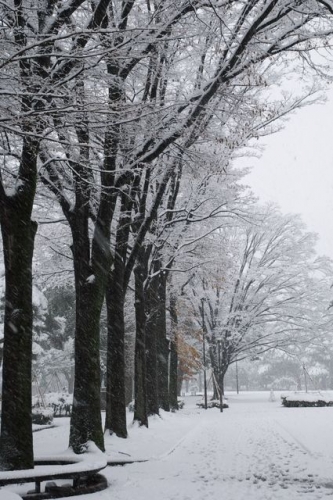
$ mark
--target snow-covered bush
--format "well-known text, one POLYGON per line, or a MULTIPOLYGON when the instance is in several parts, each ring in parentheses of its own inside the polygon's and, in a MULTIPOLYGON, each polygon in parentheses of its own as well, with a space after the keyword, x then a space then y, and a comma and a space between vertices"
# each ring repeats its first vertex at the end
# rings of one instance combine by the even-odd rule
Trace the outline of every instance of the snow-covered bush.
MULTIPOLYGON (((207 404, 207 408, 220 408, 220 400, 218 399, 211 399, 213 400, 208 400, 207 404)), ((205 404, 203 400, 200 400, 202 401, 196 403, 197 406, 201 408, 205 408, 205 404)), ((226 400, 224 397, 223 404, 223 408, 229 408, 229 406, 226 402, 226 400)))
POLYGON ((43 397, 39 396, 34 396, 32 399, 32 406, 33 410, 37 410, 43 408, 47 410, 52 410, 53 416, 56 417, 70 416, 72 408, 73 400, 73 395, 65 392, 60 393, 56 392, 51 392, 43 395, 43 397))
POLYGON ((286 407, 318 407, 333 406, 333 401, 331 397, 322 394, 317 392, 315 393, 296 393, 292 395, 285 396, 281 394, 282 405, 286 407))
POLYGON ((54 414, 53 415, 53 410, 49 408, 48 409, 44 408, 33 408, 32 413, 32 422, 33 424, 44 425, 48 425, 52 423, 54 414))

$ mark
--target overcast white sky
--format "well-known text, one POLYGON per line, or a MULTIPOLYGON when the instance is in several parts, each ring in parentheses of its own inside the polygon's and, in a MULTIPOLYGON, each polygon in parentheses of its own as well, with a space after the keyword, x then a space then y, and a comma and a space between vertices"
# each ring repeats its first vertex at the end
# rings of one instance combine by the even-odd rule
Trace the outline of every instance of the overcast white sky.
POLYGON ((283 212, 300 214, 310 230, 318 233, 320 237, 317 248, 318 253, 328 255, 333 259, 333 88, 328 94, 328 101, 324 104, 316 104, 305 108, 292 115, 283 130, 271 136, 263 138, 261 142, 267 145, 261 159, 247 159, 244 164, 253 165, 252 173, 245 178, 245 182, 250 185, 255 194, 263 201, 273 201, 279 204, 283 212))

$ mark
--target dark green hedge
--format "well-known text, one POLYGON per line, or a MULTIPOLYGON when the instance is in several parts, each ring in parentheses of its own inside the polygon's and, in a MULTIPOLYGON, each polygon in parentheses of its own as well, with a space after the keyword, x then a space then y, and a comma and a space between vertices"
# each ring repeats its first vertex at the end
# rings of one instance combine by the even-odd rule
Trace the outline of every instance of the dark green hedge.
POLYGON ((281 397, 282 401, 282 405, 286 407, 322 407, 333 406, 333 401, 329 401, 327 402, 319 399, 315 401, 295 400, 287 400, 287 397, 281 397))

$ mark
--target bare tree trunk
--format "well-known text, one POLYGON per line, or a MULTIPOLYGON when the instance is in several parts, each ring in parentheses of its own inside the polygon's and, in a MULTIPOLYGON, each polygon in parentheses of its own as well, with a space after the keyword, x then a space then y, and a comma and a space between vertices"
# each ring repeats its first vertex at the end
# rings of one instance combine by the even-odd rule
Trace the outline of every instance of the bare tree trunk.
MULTIPOLYGON (((75 176, 75 206, 73 211, 63 204, 64 211, 71 227, 73 242, 72 248, 74 265, 76 304, 75 355, 75 370, 73 404, 69 443, 75 453, 82 453, 86 451, 88 442, 92 441, 104 452, 104 438, 101 419, 101 407, 100 388, 101 384, 100 361, 100 318, 111 260, 109 245, 110 239, 110 228, 114 206, 114 200, 112 194, 112 176, 106 171, 101 174, 101 181, 104 187, 101 197, 97 214, 93 236, 90 238, 89 229, 91 192, 93 177, 89 169, 90 157, 88 144, 90 139, 88 117, 83 113, 82 122, 77 124, 76 131, 80 144, 80 162, 75 165, 73 169, 75 176)), ((78 86, 78 98, 85 102, 83 82, 78 86)))
POLYGON ((100 373, 99 330, 99 323, 101 310, 104 298, 104 288, 97 277, 93 274, 88 260, 90 244, 88 239, 85 245, 81 238, 85 231, 81 232, 74 237, 73 247, 76 291, 76 319, 75 342, 75 378, 72 414, 70 432, 70 445, 76 454, 86 451, 87 441, 92 441, 104 452, 104 442, 101 418, 100 387, 101 386, 100 373))
POLYGON ((178 386, 177 381, 178 383, 178 372, 177 374, 178 360, 177 345, 175 341, 171 339, 170 346, 170 362, 169 385, 169 397, 170 407, 173 411, 178 409, 178 394, 177 390, 178 386))
POLYGON ((0 447, 0 468, 4 470, 23 469, 34 468, 33 451, 31 409, 31 399, 32 337, 33 312, 32 305, 32 262, 35 236, 38 224, 30 220, 35 193, 36 181, 38 145, 37 141, 26 138, 23 145, 21 169, 23 183, 21 191, 10 197, 6 195, 1 185, 1 227, 3 240, 6 288, 5 293, 4 340, 3 361, 2 408, 0 447))
POLYGON ((172 332, 170 346, 170 376, 169 388, 170 406, 172 410, 178 409, 178 363, 177 338, 177 333, 176 331, 178 323, 177 310, 176 306, 177 302, 175 295, 171 293, 170 298, 170 306, 171 328, 172 332))
POLYGON ((69 394, 73 394, 74 390, 74 378, 75 374, 74 371, 74 367, 73 365, 70 369, 69 373, 65 374, 67 373, 64 374, 66 378, 68 386, 68 390, 69 394))
POLYGON ((107 316, 108 328, 107 355, 106 396, 106 413, 105 430, 111 434, 115 433, 118 437, 127 438, 126 415, 125 373, 126 369, 125 356, 125 331, 124 310, 125 296, 127 285, 127 280, 125 277, 126 268, 125 267, 127 251, 131 217, 132 201, 128 192, 122 194, 121 199, 121 212, 119 218, 117 230, 115 253, 112 272, 110 272, 106 295, 107 316))
POLYGON ((179 365, 178 364, 177 377, 177 395, 180 396, 181 396, 181 390, 184 378, 184 374, 180 368, 179 369, 179 365))
POLYGON ((114 268, 111 273, 107 290, 106 297, 108 324, 107 366, 106 385, 106 413, 105 430, 111 434, 115 433, 118 437, 127 438, 126 417, 125 384, 125 340, 124 307, 123 272, 122 263, 116 263, 118 258, 116 255, 115 260, 114 268))
POLYGON ((147 319, 146 322, 146 364, 147 368, 146 372, 147 392, 147 407, 148 415, 159 415, 158 389, 157 358, 156 323, 158 303, 158 277, 154 276, 151 280, 147 288, 146 295, 147 319))
POLYGON ((147 260, 143 246, 140 250, 137 263, 134 269, 135 281, 135 301, 136 323, 135 361, 134 393, 135 395, 134 420, 139 422, 140 425, 148 427, 147 401, 146 394, 146 357, 145 334, 145 326, 146 318, 145 311, 144 288, 144 280, 147 276, 147 260))
POLYGON ((127 407, 130 403, 131 403, 134 398, 134 375, 132 371, 125 373, 125 403, 127 407))
POLYGON ((157 363, 158 385, 158 392, 159 406, 165 411, 170 411, 169 388, 169 342, 166 335, 166 279, 162 272, 159 275, 158 298, 158 304, 156 328, 157 336, 157 363))

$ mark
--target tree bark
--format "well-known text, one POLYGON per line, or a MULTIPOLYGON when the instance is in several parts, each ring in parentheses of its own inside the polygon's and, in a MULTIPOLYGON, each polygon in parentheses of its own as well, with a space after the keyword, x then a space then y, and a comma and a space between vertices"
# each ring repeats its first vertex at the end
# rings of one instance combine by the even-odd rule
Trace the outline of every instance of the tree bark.
POLYGON ((136 324, 135 358, 135 366, 134 389, 135 398, 134 415, 134 420, 139 422, 140 425, 148 427, 147 401, 146 394, 146 357, 145 334, 145 325, 146 321, 144 293, 144 280, 147 276, 147 261, 144 247, 142 247, 139 252, 137 264, 134 269, 135 281, 135 302, 136 324))
POLYGON ((115 253, 112 272, 110 272, 106 296, 108 330, 107 353, 106 401, 106 413, 105 430, 111 434, 115 433, 118 437, 127 438, 126 417, 126 407, 125 374, 126 370, 125 355, 125 330, 124 311, 125 295, 129 278, 125 278, 126 269, 125 265, 127 252, 131 217, 132 201, 128 192, 121 194, 121 212, 119 218, 116 237, 116 242, 115 253))
POLYGON ((172 410, 178 409, 178 361, 177 338, 177 333, 176 331, 178 323, 177 309, 176 305, 177 303, 175 295, 171 293, 170 298, 170 306, 171 328, 172 333, 171 337, 170 348, 170 371, 169 378, 170 376, 169 388, 170 406, 172 410))
POLYGON ((161 271, 159 275, 158 298, 158 305, 156 326, 157 338, 157 364, 158 386, 158 392, 159 406, 165 411, 170 411, 169 388, 169 341, 166 335, 166 278, 161 271))
POLYGON ((88 442, 92 441, 104 452, 104 442, 101 418, 100 388, 101 384, 100 375, 99 330, 100 315, 104 297, 104 288, 101 284, 99 279, 94 275, 87 258, 89 254, 90 244, 88 239, 85 245, 81 238, 84 232, 75 235, 73 239, 73 247, 76 293, 76 320, 75 343, 75 378, 72 414, 70 432, 70 445, 75 453, 82 453, 86 451, 88 442))
MULTIPOLYGON (((88 117, 83 113, 81 122, 77 124, 76 131, 80 145, 80 162, 76 164, 73 169, 75 177, 75 206, 73 210, 63 203, 64 212, 70 224, 73 241, 72 247, 74 266, 76 305, 75 351, 75 369, 73 403, 69 444, 75 453, 84 453, 87 449, 89 441, 93 441, 104 452, 104 438, 101 419, 101 407, 100 388, 101 384, 100 363, 100 316, 105 294, 107 279, 111 262, 111 256, 109 247, 110 237, 110 228, 114 206, 112 194, 112 179, 108 179, 106 171, 101 173, 101 181, 104 189, 101 195, 92 239, 89 230, 91 193, 93 178, 90 168, 90 154, 88 145, 90 140, 88 117)), ((83 81, 78 83, 78 99, 85 102, 83 81)))
POLYGON ((177 395, 180 396, 181 396, 181 390, 183 383, 184 378, 184 374, 182 370, 181 370, 178 365, 177 376, 177 395))
POLYGON ((177 345, 175 341, 171 339, 170 346, 170 369, 169 380, 170 378, 169 387, 169 394, 170 408, 173 410, 179 410, 178 403, 178 374, 177 370, 178 366, 178 360, 177 345))
POLYGON ((115 433, 118 437, 127 438, 126 417, 125 384, 125 335, 124 312, 123 270, 123 266, 121 262, 115 262, 120 258, 116 255, 115 257, 114 268, 110 275, 106 296, 108 323, 107 364, 106 389, 106 413, 105 430, 111 434, 115 433))
POLYGON ((5 306, 4 329, 3 368, 1 432, 0 443, 0 466, 1 470, 26 469, 34 467, 31 412, 32 354, 32 328, 33 320, 32 297, 32 261, 37 223, 31 221, 31 216, 36 184, 36 169, 38 142, 30 139, 24 139, 21 168, 22 190, 9 197, 2 190, 1 209, 1 227, 3 242, 5 270, 5 306))
MULTIPOLYGON (((159 415, 158 388, 157 361, 157 350, 156 327, 156 323, 158 303, 158 276, 153 276, 146 290, 146 305, 147 309, 146 330, 146 364, 147 368, 146 372, 147 394, 147 407, 148 415, 159 415)), ((153 267, 153 273, 155 270, 153 267)))

